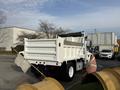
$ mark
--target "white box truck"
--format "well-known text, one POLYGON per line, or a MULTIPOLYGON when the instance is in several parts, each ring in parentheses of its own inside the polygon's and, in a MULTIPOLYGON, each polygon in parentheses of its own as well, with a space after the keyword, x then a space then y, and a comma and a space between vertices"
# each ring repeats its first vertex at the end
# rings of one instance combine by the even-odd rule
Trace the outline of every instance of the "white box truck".
POLYGON ((64 78, 69 80, 73 78, 75 72, 83 69, 88 62, 89 64, 90 58, 93 55, 87 51, 86 48, 85 33, 80 32, 78 33, 72 33, 59 35, 57 38, 53 39, 25 39, 24 50, 24 56, 25 60, 27 60, 32 64, 39 68, 40 69, 44 69, 46 70, 52 68, 52 69, 56 69, 59 73, 60 76, 64 78), (79 43, 78 42, 68 41, 67 40, 68 37, 74 37, 72 38, 80 37, 80 39, 81 39, 79 43))
MULTIPOLYGON (((106 49, 107 46, 117 45, 117 35, 113 32, 97 32, 95 33, 88 33, 87 37, 88 35, 88 40, 92 41, 92 45, 95 46, 99 45, 104 46, 105 46, 106 49)), ((101 46, 100 51, 102 48, 101 46)), ((103 46, 103 48, 104 48, 104 47, 103 46)), ((109 48, 110 47, 108 47, 108 48, 109 48)))
MULTIPOLYGON (((113 52, 113 53, 117 54, 118 53, 118 49, 117 49, 119 46, 117 42, 117 35, 113 32, 98 32, 94 33, 89 33, 88 35, 88 39, 87 37, 88 41, 91 41, 91 45, 88 46, 91 46, 92 52, 98 54, 102 52, 103 51, 109 50, 107 51, 112 50, 113 52)), ((108 54, 107 56, 109 56, 108 54)))

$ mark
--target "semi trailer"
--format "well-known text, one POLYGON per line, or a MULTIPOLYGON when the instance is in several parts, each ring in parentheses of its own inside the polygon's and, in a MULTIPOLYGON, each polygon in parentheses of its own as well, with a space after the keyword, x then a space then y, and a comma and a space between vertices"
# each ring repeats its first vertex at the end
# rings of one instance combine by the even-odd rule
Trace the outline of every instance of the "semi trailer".
POLYGON ((26 60, 31 64, 37 67, 41 70, 42 69, 47 70, 51 68, 51 69, 55 69, 60 76, 61 74, 61 77, 67 79, 67 80, 71 80, 74 76, 75 72, 81 70, 85 68, 88 63, 89 63, 92 56, 92 54, 91 53, 87 51, 86 45, 85 34, 84 32, 79 32, 75 33, 71 33, 59 35, 54 39, 24 39, 24 55, 23 55, 25 60, 26 60), (68 40, 68 37, 73 38, 75 38, 74 39, 79 37, 80 41, 79 39, 80 42, 77 42, 68 40))
POLYGON ((90 48, 90 51, 94 54, 100 55, 98 54, 102 52, 100 51, 107 50, 112 50, 112 51, 115 55, 119 53, 118 49, 119 47, 118 43, 117 42, 117 35, 113 32, 98 32, 94 33, 89 33, 87 36, 88 41, 90 42, 87 46, 91 47, 90 48))

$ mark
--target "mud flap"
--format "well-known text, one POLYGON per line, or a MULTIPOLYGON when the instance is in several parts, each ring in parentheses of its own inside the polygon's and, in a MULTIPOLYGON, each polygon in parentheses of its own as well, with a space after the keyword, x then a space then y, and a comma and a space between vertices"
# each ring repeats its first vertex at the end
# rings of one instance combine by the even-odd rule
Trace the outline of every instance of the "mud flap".
POLYGON ((21 68, 24 73, 26 73, 31 66, 31 64, 26 60, 24 58, 21 54, 18 54, 15 60, 15 64, 21 68))

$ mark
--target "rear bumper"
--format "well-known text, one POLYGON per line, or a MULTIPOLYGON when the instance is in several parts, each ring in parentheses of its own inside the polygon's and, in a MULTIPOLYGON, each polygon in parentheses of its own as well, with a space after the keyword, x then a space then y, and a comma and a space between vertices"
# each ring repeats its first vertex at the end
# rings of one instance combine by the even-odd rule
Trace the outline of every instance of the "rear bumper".
POLYGON ((110 55, 100 55, 101 58, 109 58, 109 59, 113 57, 110 55))
POLYGON ((46 61, 34 60, 28 60, 31 64, 40 65, 38 64, 46 66, 48 65, 53 66, 61 66, 63 64, 61 62, 55 61, 46 61))

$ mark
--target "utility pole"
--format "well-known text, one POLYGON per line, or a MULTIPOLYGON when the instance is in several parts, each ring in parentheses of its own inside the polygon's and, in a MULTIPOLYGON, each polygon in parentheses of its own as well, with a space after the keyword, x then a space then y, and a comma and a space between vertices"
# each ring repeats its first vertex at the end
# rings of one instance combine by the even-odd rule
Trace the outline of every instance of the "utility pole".
POLYGON ((97 39, 96 43, 96 46, 98 46, 98 36, 97 31, 98 30, 94 29, 94 32, 96 36, 96 41, 97 39))

